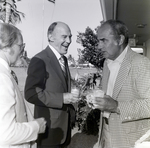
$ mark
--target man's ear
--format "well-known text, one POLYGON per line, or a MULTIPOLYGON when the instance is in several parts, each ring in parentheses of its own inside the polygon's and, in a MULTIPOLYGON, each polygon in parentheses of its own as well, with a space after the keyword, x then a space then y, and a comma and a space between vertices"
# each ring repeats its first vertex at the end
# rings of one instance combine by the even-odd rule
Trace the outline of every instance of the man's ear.
MULTIPOLYGON (((6 47, 5 49, 5 53, 6 52, 10 55, 12 56, 13 55, 15 51, 14 50, 16 49, 9 47, 10 48, 6 47)), ((12 44, 12 46, 13 46, 13 45, 12 44)))
POLYGON ((125 40, 125 36, 124 35, 120 35, 120 39, 119 40, 118 45, 122 45, 123 44, 125 40))
POLYGON ((51 34, 48 35, 48 40, 52 42, 54 41, 53 35, 51 34))
POLYGON ((4 47, 3 50, 5 52, 10 52, 11 49, 8 47, 4 47))

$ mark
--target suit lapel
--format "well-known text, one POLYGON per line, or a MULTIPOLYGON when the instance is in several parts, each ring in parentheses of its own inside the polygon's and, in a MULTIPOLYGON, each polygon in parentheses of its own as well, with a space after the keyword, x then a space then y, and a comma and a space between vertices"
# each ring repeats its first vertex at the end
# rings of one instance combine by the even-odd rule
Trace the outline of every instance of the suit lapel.
POLYGON ((118 74, 114 87, 113 94, 113 98, 116 99, 118 97, 119 93, 120 92, 122 87, 126 80, 128 75, 131 68, 131 63, 132 57, 136 54, 129 48, 125 57, 125 58, 122 63, 119 71, 118 74))
POLYGON ((63 85, 64 85, 65 90, 67 91, 67 86, 66 79, 65 78, 62 70, 58 60, 53 52, 50 48, 49 45, 45 50, 47 54, 49 61, 48 60, 49 63, 56 73, 61 80, 63 85))
POLYGON ((107 91, 107 87, 109 78, 110 72, 107 65, 106 61, 105 60, 104 65, 105 69, 104 67, 103 72, 102 77, 103 75, 102 82, 102 90, 106 93, 107 91))

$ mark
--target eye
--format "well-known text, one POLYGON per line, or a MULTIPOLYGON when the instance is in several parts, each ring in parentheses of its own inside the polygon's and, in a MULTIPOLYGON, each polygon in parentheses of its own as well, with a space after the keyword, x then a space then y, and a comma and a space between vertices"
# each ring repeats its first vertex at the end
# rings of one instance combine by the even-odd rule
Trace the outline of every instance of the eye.
POLYGON ((105 42, 106 40, 107 39, 104 38, 100 39, 100 41, 105 42))
POLYGON ((100 41, 98 42, 105 43, 106 43, 107 39, 103 38, 102 38, 98 40, 100 41))
POLYGON ((67 35, 63 35, 63 38, 66 39, 67 37, 67 35))
POLYGON ((71 34, 69 37, 70 41, 72 37, 72 36, 71 34))

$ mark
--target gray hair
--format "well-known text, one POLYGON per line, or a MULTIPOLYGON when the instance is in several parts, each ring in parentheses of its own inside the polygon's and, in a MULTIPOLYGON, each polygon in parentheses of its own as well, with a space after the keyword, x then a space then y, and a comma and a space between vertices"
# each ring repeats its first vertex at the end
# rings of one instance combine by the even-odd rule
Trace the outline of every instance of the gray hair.
POLYGON ((122 21, 118 20, 109 20, 105 22, 100 26, 106 25, 104 24, 108 24, 111 28, 114 35, 116 39, 119 39, 121 34, 122 35, 126 38, 125 39, 124 44, 127 45, 128 43, 129 36, 128 32, 128 28, 127 27, 122 21))
MULTIPOLYGON (((47 32, 47 36, 53 32, 55 28, 58 23, 56 22, 52 23, 49 27, 47 32)), ((48 40, 49 42, 49 39, 48 40)))
POLYGON ((0 23, 0 49, 2 49, 6 47, 12 47, 12 46, 18 39, 18 35, 21 35, 22 37, 21 32, 18 28, 17 28, 14 26, 10 24, 4 23, 0 23))

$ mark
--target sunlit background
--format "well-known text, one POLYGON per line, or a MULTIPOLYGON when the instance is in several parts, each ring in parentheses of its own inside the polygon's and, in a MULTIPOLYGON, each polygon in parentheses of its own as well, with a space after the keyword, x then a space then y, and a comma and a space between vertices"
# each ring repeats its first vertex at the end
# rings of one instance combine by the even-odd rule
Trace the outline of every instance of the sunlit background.
POLYGON ((99 0, 55 0, 55 4, 50 2, 47 0, 23 0, 19 2, 17 2, 17 9, 22 12, 25 13, 25 18, 22 19, 22 23, 17 24, 17 26, 22 32, 26 46, 25 50, 27 51, 27 56, 30 58, 34 56, 37 53, 42 50, 48 45, 47 38, 47 31, 48 27, 52 22, 57 21, 62 21, 68 24, 71 28, 73 37, 72 38, 72 43, 69 48, 68 54, 67 55, 71 54, 75 59, 78 59, 77 48, 81 48, 80 44, 76 43, 77 35, 78 32, 84 32, 87 26, 94 30, 100 23, 103 20, 99 0))

